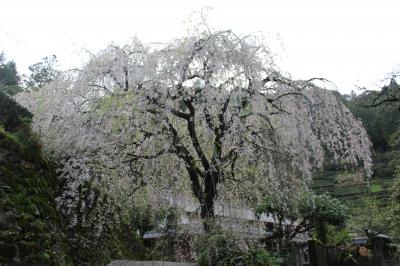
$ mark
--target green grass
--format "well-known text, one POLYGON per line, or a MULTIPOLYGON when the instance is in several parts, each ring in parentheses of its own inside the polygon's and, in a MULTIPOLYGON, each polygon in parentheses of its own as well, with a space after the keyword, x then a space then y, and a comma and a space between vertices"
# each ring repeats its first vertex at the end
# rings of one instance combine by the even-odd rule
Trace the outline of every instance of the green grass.
POLYGON ((382 186, 383 185, 378 184, 374 184, 370 186, 370 190, 373 194, 374 193, 380 192, 384 190, 382 186))

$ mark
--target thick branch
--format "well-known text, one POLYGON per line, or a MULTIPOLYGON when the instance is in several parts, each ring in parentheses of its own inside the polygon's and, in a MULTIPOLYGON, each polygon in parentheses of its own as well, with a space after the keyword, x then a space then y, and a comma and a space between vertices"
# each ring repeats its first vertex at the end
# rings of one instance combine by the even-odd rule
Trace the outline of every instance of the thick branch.
POLYGON ((172 133, 173 139, 173 145, 175 148, 177 152, 178 157, 179 157, 185 161, 185 165, 189 175, 192 185, 192 190, 197 198, 201 203, 203 200, 203 195, 199 179, 199 176, 202 176, 202 173, 195 164, 195 160, 194 159, 180 141, 178 134, 176 130, 172 125, 171 123, 167 122, 169 127, 170 132, 172 133))
POLYGON ((185 103, 188 108, 190 112, 190 117, 187 121, 187 128, 189 132, 189 135, 192 141, 192 144, 198 156, 201 161, 204 168, 205 172, 209 171, 210 167, 210 164, 203 151, 198 140, 197 134, 195 128, 195 110, 193 105, 191 101, 185 101, 185 103))

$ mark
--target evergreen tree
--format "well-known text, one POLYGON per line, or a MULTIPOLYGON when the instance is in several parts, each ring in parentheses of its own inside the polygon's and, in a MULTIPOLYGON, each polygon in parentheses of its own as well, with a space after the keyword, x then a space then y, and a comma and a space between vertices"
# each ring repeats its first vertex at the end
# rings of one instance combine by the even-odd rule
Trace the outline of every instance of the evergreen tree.
POLYGON ((15 62, 13 61, 6 61, 5 57, 4 52, 0 52, 0 91, 2 91, 10 95, 13 95, 17 93, 22 91, 21 87, 19 85, 20 78, 17 71, 15 62))

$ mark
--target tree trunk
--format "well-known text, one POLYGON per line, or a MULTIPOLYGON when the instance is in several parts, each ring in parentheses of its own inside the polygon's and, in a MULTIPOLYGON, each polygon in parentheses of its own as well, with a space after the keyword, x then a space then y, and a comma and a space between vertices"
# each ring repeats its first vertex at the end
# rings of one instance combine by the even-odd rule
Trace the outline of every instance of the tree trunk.
POLYGON ((211 199, 207 197, 207 194, 203 202, 199 203, 201 204, 201 213, 200 213, 203 226, 205 233, 209 233, 211 232, 215 221, 214 210, 214 199, 211 199))
POLYGON ((212 229, 215 222, 215 215, 214 202, 217 194, 216 191, 216 186, 218 182, 218 173, 214 171, 205 175, 204 185, 203 200, 200 202, 201 206, 201 218, 203 223, 203 227, 206 233, 210 233, 212 229))
POLYGON ((327 226, 325 222, 321 221, 320 221, 317 226, 316 228, 317 234, 318 239, 324 244, 326 244, 327 240, 327 226))

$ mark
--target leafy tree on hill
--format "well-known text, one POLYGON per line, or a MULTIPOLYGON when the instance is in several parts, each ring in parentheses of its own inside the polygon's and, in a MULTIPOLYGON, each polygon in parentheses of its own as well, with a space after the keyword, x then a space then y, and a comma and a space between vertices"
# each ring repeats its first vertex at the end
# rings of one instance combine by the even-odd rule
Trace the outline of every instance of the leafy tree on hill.
POLYGON ((350 224, 363 230, 368 237, 372 239, 375 235, 380 233, 389 234, 395 242, 399 243, 400 239, 399 231, 400 227, 399 222, 400 218, 399 214, 400 206, 399 194, 400 182, 399 168, 400 164, 400 111, 399 107, 400 99, 400 87, 393 76, 390 80, 389 84, 385 86, 379 91, 366 91, 360 95, 355 95, 346 103, 356 116, 360 117, 364 123, 373 143, 375 167, 374 168, 375 176, 383 178, 395 178, 391 188, 386 192, 390 195, 389 200, 384 202, 376 198, 365 198, 361 205, 353 209, 352 218, 350 224))
POLYGON ((399 89, 399 86, 393 78, 388 86, 383 87, 381 91, 366 91, 359 95, 353 95, 349 100, 345 100, 346 104, 355 116, 361 119, 372 141, 374 150, 374 173, 376 177, 384 178, 393 177, 395 170, 395 166, 392 162, 396 156, 396 150, 390 145, 391 141, 400 129, 400 114, 397 103, 396 101, 385 101, 383 96, 399 89))
POLYGON ((29 70, 31 71, 30 75, 25 78, 25 84, 28 88, 32 88, 37 89, 41 88, 56 78, 56 77, 60 72, 56 69, 57 59, 58 58, 54 55, 42 58, 41 61, 30 66, 29 65, 29 70))
POLYGON ((282 248, 286 248, 290 245, 290 241, 299 233, 311 233, 311 231, 315 231, 318 238, 321 242, 326 243, 327 239, 327 224, 339 225, 344 223, 348 217, 349 213, 348 208, 337 199, 333 198, 326 194, 316 195, 310 192, 306 192, 299 198, 293 198, 287 202, 273 196, 266 198, 263 204, 257 207, 256 211, 259 215, 262 213, 272 215, 275 222, 273 225, 273 232, 271 239, 275 240, 278 245, 278 249, 282 248))
POLYGON ((392 75, 394 76, 390 79, 390 83, 388 85, 381 87, 383 88, 379 91, 368 91, 372 98, 369 104, 369 106, 373 107, 382 106, 386 106, 390 105, 395 107, 396 108, 400 111, 400 86, 397 82, 395 78, 396 78, 396 75, 392 75))
POLYGON ((367 197, 358 205, 353 207, 351 211, 352 215, 349 221, 350 228, 359 232, 367 236, 372 239, 378 234, 389 234, 390 214, 390 207, 384 206, 380 200, 375 197, 367 197))
POLYGON ((393 185, 391 189, 391 203, 390 207, 391 211, 391 231, 391 235, 395 240, 398 243, 400 243, 400 164, 398 164, 398 166, 396 174, 396 180, 393 185))
POLYGON ((17 71, 15 62, 13 61, 7 61, 3 52, 1 52, 0 55, 0 90, 10 95, 13 95, 17 93, 22 91, 21 87, 19 86, 20 78, 17 71))
POLYGON ((347 105, 354 115, 360 118, 367 130, 375 149, 379 150, 384 151, 388 149, 388 144, 391 133, 392 135, 400 126, 400 117, 398 114, 398 110, 393 106, 386 106, 382 105, 375 107, 377 108, 367 107, 367 106, 372 100, 375 96, 365 92, 363 93, 352 97, 347 103, 347 105))

